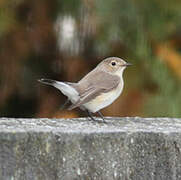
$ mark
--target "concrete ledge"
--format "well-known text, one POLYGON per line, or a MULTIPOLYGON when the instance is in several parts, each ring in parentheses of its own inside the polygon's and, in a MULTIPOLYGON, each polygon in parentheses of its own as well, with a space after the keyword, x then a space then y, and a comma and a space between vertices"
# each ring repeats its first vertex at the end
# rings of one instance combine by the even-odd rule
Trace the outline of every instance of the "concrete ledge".
POLYGON ((64 180, 79 179, 88 180, 97 179, 110 180, 114 179, 129 180, 181 180, 181 119, 157 118, 107 118, 107 124, 91 122, 84 118, 76 119, 24 119, 0 118, 0 180, 64 180))

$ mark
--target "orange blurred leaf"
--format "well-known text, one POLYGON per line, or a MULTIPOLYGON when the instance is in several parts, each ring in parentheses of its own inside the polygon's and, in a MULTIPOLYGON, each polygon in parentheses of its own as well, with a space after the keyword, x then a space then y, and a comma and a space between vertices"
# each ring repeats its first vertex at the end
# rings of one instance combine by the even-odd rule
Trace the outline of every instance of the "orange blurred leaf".
POLYGON ((161 44, 157 45, 156 49, 156 53, 160 59, 162 59, 175 73, 180 79, 181 77, 181 55, 172 47, 167 43, 163 43, 165 44, 161 44))

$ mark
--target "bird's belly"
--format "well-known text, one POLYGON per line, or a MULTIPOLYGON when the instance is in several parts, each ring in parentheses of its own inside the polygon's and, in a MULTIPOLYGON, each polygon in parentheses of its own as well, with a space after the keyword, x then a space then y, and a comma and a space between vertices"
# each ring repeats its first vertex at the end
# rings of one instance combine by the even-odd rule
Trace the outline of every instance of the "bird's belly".
POLYGON ((89 111, 94 113, 107 106, 111 104, 118 98, 122 91, 122 87, 118 86, 115 90, 113 90, 110 92, 102 93, 102 94, 98 96, 94 99, 83 105, 85 108, 89 110, 89 111))

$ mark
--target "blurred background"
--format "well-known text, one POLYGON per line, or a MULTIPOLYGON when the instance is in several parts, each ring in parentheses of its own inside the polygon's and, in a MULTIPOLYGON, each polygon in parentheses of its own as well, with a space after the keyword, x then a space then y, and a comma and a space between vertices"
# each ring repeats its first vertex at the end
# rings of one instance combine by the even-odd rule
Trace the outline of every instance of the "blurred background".
POLYGON ((49 86, 44 86, 36 81, 40 78, 49 78, 64 81, 71 81, 75 82, 79 80, 102 60, 107 57, 114 56, 120 57, 135 65, 126 69, 124 73, 125 85, 124 90, 120 98, 110 106, 102 110, 105 116, 139 116, 148 117, 159 116, 180 117, 181 113, 181 0, 175 0, 106 0, 53 0, 13 0, 9 1, 5 0, 0 0, 0 116, 13 117, 55 117, 59 118, 63 117, 67 118, 85 116, 84 112, 77 109, 69 111, 59 109, 66 99, 58 90, 49 86))

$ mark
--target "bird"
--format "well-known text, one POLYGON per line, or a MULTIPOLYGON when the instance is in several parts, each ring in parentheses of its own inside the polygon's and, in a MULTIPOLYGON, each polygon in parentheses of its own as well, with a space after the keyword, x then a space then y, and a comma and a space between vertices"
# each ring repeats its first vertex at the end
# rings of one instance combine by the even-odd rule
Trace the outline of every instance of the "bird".
POLYGON ((101 118, 102 118, 103 122, 106 122, 104 117, 100 111, 102 109, 108 106, 114 102, 118 98, 122 92, 124 85, 123 77, 123 73, 126 67, 133 64, 129 63, 118 57, 108 57, 103 60, 91 71, 80 80, 76 83, 70 82, 62 82, 50 79, 39 79, 38 81, 44 84, 52 86, 56 88, 62 92, 67 98, 65 105, 69 102, 73 104, 67 108, 71 110, 78 107, 82 110, 87 112, 88 116, 93 120, 96 121, 92 115, 94 113, 98 113, 101 118))

